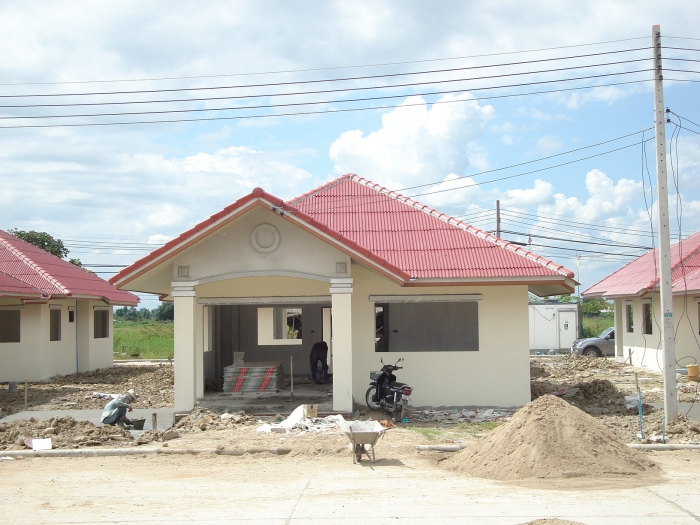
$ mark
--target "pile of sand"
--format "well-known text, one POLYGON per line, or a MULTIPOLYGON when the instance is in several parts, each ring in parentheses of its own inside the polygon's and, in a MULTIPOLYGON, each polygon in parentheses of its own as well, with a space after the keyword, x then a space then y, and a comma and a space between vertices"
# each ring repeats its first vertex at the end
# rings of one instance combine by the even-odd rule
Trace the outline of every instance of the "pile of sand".
POLYGON ((597 420, 555 396, 545 395, 533 401, 518 411, 511 420, 490 433, 486 437, 441 463, 445 468, 466 473, 472 476, 501 480, 519 480, 531 478, 613 477, 658 474, 658 468, 641 453, 628 447, 613 433, 597 420))

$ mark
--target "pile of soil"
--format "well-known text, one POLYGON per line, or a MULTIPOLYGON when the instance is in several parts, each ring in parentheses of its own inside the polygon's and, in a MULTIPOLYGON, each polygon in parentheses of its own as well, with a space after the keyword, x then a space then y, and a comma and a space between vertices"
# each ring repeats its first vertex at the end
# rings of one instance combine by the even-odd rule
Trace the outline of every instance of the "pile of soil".
POLYGON ((232 413, 227 412, 219 413, 200 407, 196 407, 192 412, 181 419, 172 428, 180 433, 192 433, 203 432, 209 430, 222 430, 236 428, 241 425, 259 425, 265 422, 257 417, 248 415, 243 411, 232 413))
POLYGON ((112 445, 132 445, 132 436, 128 431, 118 426, 96 426, 89 422, 77 421, 71 417, 57 417, 52 419, 38 420, 33 418, 0 424, 0 450, 19 450, 27 448, 24 441, 27 438, 52 438, 52 448, 65 449, 112 445))
POLYGON ((531 379, 547 378, 558 379, 570 379, 577 375, 582 376, 586 376, 592 373, 604 372, 611 373, 633 371, 634 369, 629 364, 617 362, 613 359, 597 358, 592 358, 573 354, 550 357, 546 359, 538 360, 531 359, 530 365, 531 373, 531 379))
MULTIPOLYGON (((567 383, 544 381, 531 381, 531 401, 547 394, 553 394, 580 408, 585 411, 595 415, 608 414, 625 414, 638 409, 626 409, 625 404, 625 394, 619 390, 613 383, 606 379, 595 379, 587 381, 583 381, 571 384, 567 383)), ((649 405, 645 405, 645 411, 653 412, 654 408, 649 405)))
POLYGON ((466 473, 472 476, 501 480, 519 480, 533 478, 548 478, 644 476, 658 475, 659 469, 641 453, 631 449, 599 421, 555 396, 545 395, 533 401, 518 411, 511 420, 489 433, 486 437, 441 463, 445 468, 466 473))
MULTIPOLYGON (((86 372, 54 377, 40 382, 30 382, 27 394, 28 402, 28 410, 95 409, 104 407, 108 400, 92 397, 93 392, 112 394, 123 393, 130 389, 134 389, 138 397, 131 407, 138 408, 155 408, 172 406, 174 399, 174 369, 170 364, 134 366, 120 365, 90 372, 86 372)), ((24 410, 24 383, 19 383, 17 393, 9 393, 8 383, 0 384, 0 417, 24 410)))
MULTIPOLYGON (((644 411, 643 422, 645 437, 644 441, 636 439, 639 432, 639 424, 638 417, 635 411, 629 411, 635 413, 625 416, 610 416, 605 418, 603 422, 621 439, 628 442, 647 443, 659 442, 662 435, 662 426, 664 414, 662 410, 649 413, 644 411)), ((679 413, 678 421, 667 425, 666 432, 666 442, 673 444, 700 444, 700 423, 689 419, 679 413)))

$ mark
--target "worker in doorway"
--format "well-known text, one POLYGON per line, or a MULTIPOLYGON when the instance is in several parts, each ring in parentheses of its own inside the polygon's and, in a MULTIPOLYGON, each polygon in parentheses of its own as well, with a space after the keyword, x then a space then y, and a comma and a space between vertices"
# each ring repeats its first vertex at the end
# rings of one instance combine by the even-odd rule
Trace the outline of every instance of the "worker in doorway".
POLYGON ((328 366, 327 362, 328 346, 326 342, 322 341, 314 344, 311 351, 310 356, 311 375, 313 381, 317 381, 317 365, 320 360, 323 372, 323 380, 328 382, 328 366))
POLYGON ((127 411, 132 412, 131 404, 135 400, 136 396, 133 389, 130 389, 126 394, 122 394, 113 399, 106 405, 102 414, 101 422, 104 424, 115 425, 119 425, 128 428, 133 422, 126 417, 127 411))

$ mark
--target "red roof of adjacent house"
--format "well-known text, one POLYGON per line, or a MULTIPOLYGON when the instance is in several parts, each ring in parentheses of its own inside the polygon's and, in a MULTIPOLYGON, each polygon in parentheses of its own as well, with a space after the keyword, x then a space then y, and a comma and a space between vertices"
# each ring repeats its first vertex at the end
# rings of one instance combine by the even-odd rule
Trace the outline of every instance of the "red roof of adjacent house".
POLYGON ((140 299, 129 292, 119 290, 104 280, 0 229, 0 273, 6 277, 0 279, 0 295, 10 295, 14 293, 39 293, 45 299, 74 296, 103 300, 110 303, 124 305, 137 305, 140 299))
POLYGON ((349 173, 287 203, 259 188, 179 236, 110 278, 110 282, 115 283, 130 276, 125 282, 132 279, 151 262, 162 257, 168 257, 197 240, 200 233, 234 214, 256 199, 263 199, 271 204, 274 209, 301 220, 405 281, 412 279, 449 278, 558 277, 573 278, 573 273, 561 266, 458 220, 357 176, 349 173))
MULTIPOLYGON (((658 264, 658 254, 656 249, 649 251, 586 290, 582 295, 593 296, 635 296, 642 295, 658 286, 659 277, 658 264)), ((671 267, 672 289, 673 293, 683 293, 687 291, 700 291, 700 232, 698 232, 671 246, 671 267)))
POLYGON ((15 279, 7 274, 0 272, 0 296, 6 295, 13 296, 29 296, 37 298, 43 297, 43 293, 39 289, 35 288, 15 279))

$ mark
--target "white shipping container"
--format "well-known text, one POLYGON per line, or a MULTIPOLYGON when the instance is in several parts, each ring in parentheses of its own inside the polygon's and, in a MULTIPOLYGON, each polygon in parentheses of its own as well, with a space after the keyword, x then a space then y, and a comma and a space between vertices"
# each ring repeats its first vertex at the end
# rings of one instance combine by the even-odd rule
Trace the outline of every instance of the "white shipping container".
POLYGON ((529 304, 529 345, 531 353, 539 351, 546 352, 550 350, 564 351, 570 350, 574 340, 578 338, 578 309, 576 304, 529 304))

